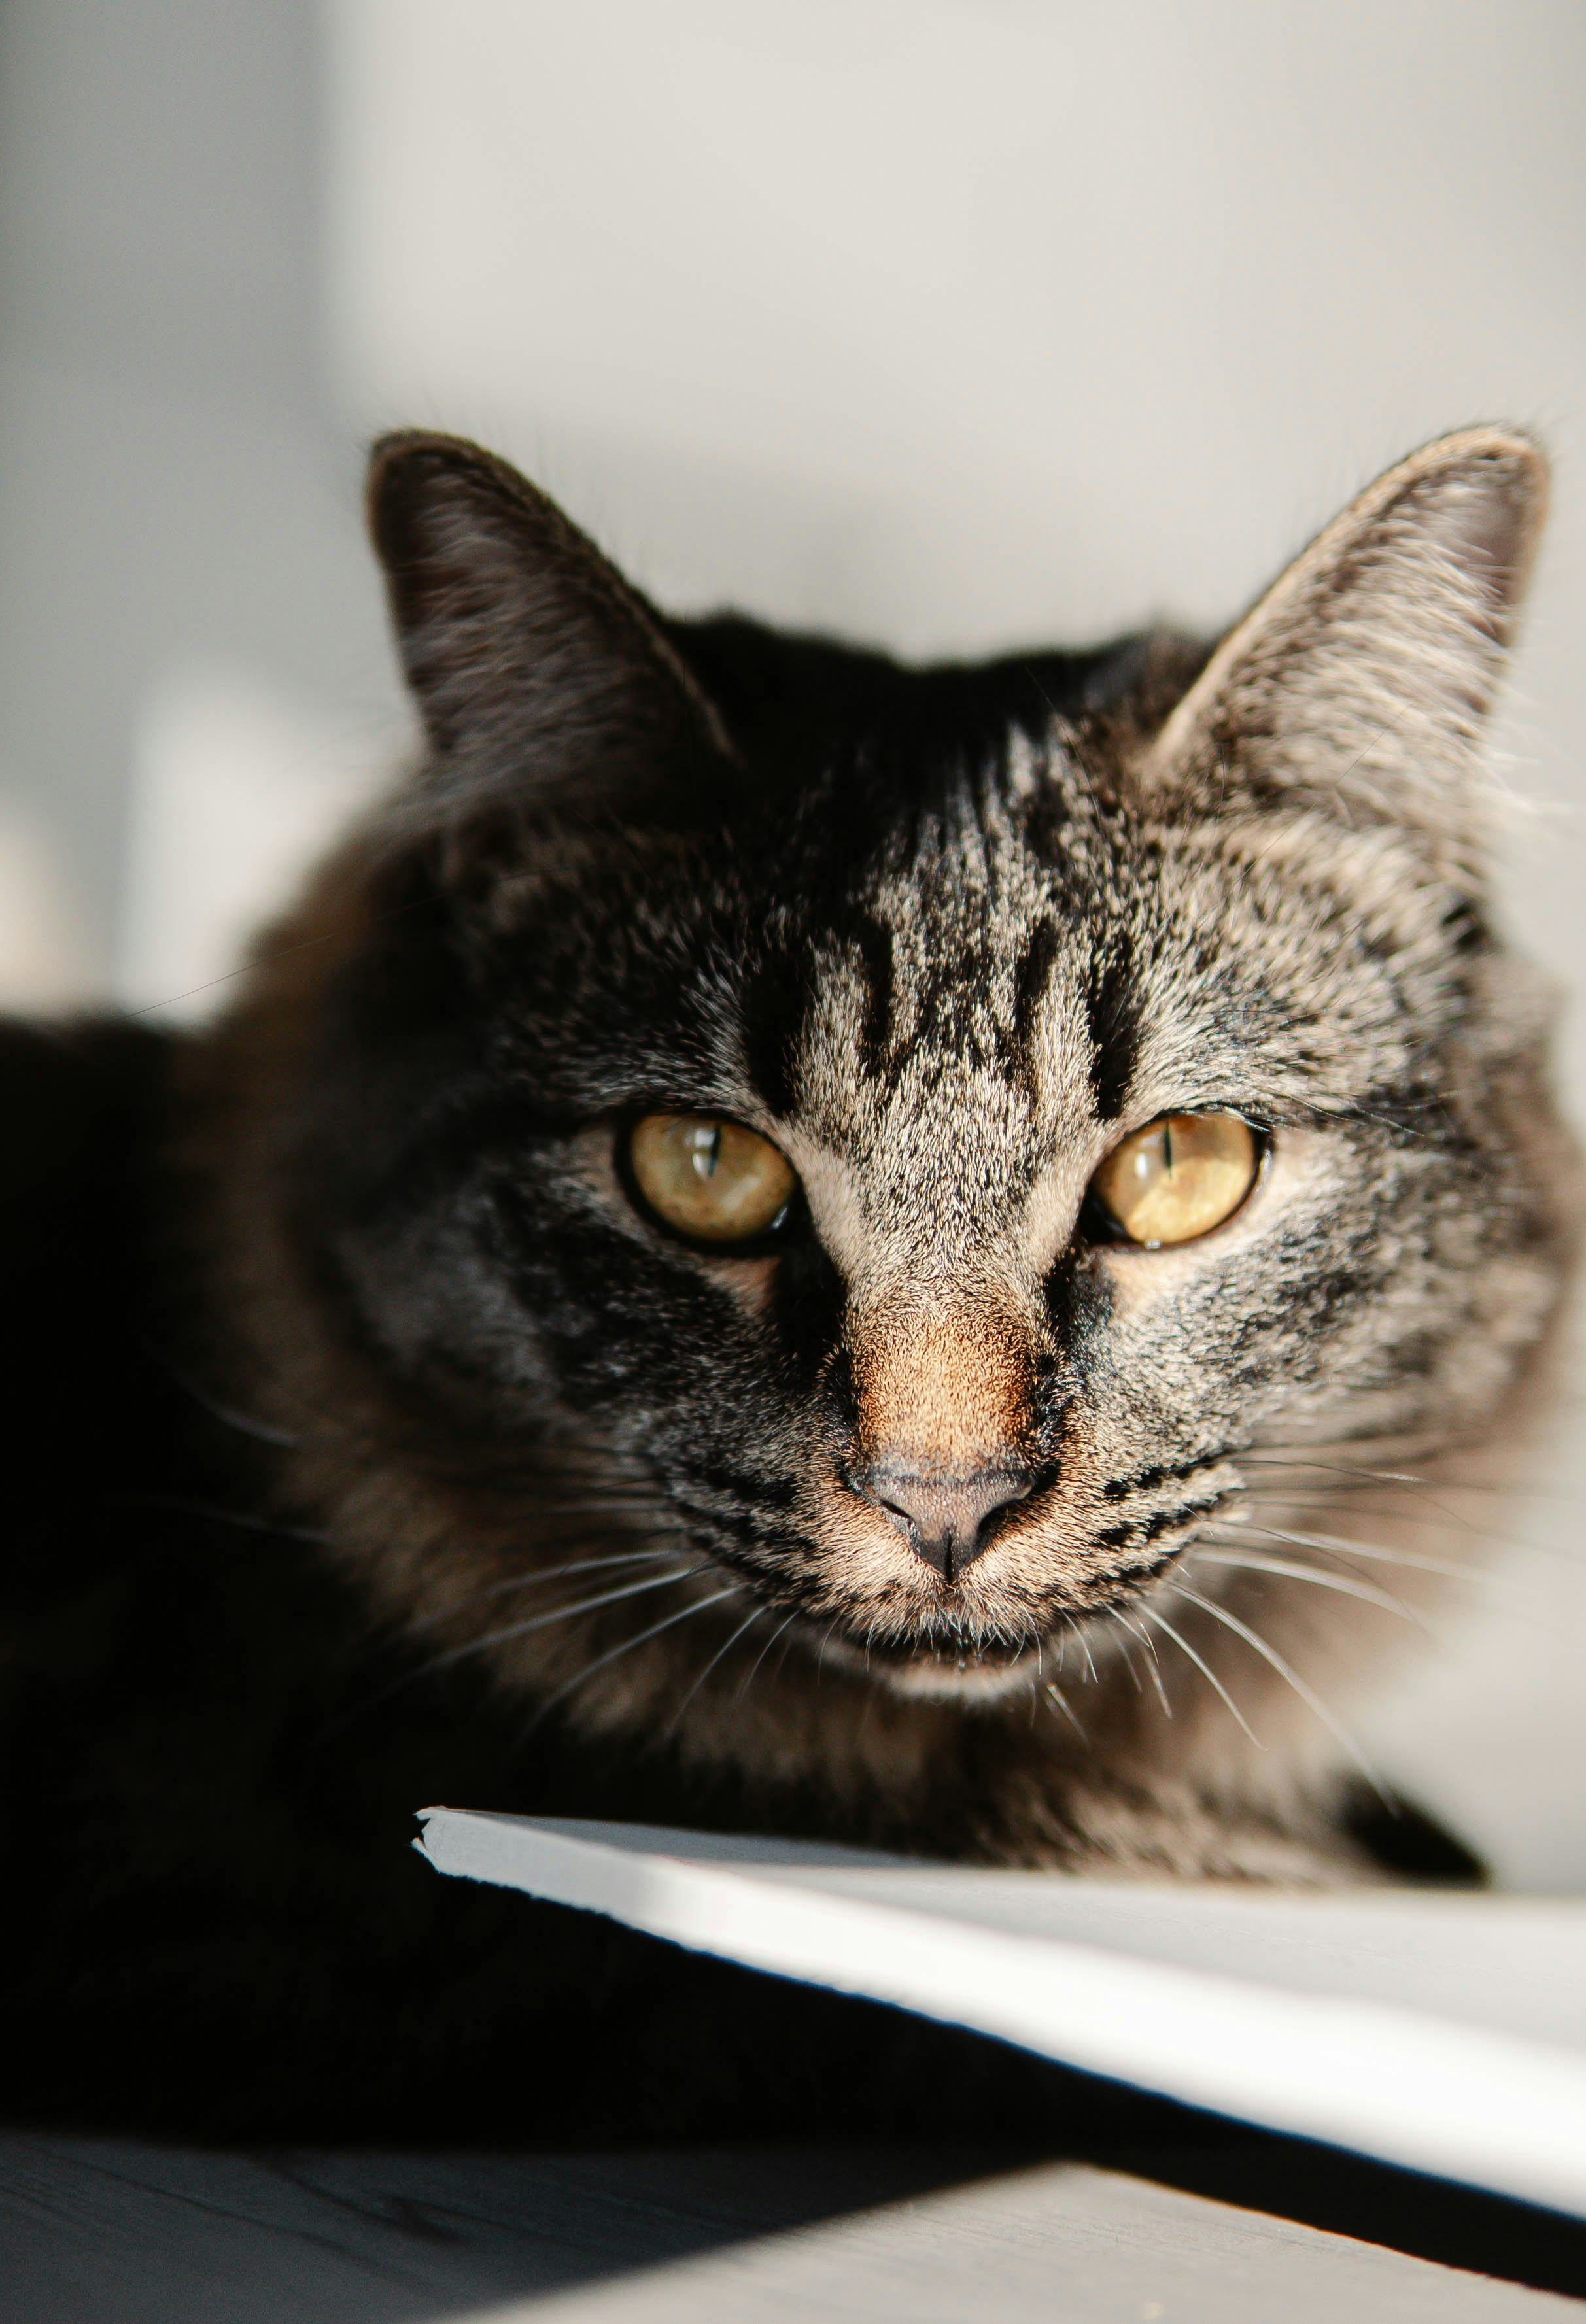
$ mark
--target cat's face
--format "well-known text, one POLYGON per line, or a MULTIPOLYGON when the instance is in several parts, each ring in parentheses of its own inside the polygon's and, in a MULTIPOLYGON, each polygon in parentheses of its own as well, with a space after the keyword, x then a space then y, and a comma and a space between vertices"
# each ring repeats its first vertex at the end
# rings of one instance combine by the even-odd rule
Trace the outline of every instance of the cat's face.
MULTIPOLYGON (((414 549, 411 481, 384 540, 416 679, 459 796, 414 844, 330 1010, 317 1073, 330 1120, 306 1146, 305 1215, 369 1346, 414 1397, 496 1443, 549 1437, 604 1446, 755 1607, 902 1692, 984 1695, 1027 1684, 1065 1631, 1130 1615, 1233 1492, 1249 1448, 1469 1426, 1542 1323, 1556 1273, 1505 1084, 1530 1039, 1472 904, 1452 816, 1384 810, 1383 685, 1352 689, 1324 627, 1222 652, 1167 722, 1130 657, 1047 663, 1021 665, 950 683, 854 661, 824 724, 767 698, 816 678, 762 635, 653 631, 579 544, 557 592, 512 598, 498 562, 470 600, 489 526, 446 499, 444 589, 414 549), (558 720, 538 643, 519 688, 456 636, 499 637, 503 590, 523 636, 539 626, 598 672, 558 720), (511 798, 513 764, 565 756, 548 804, 511 798), (1286 655, 1286 670, 1250 676, 1254 652, 1286 655), (1301 706, 1286 733, 1274 689, 1301 706)), ((1462 522, 1506 591, 1522 559, 1526 456, 1480 444, 1424 524, 1444 564, 1462 522), (1500 505, 1515 540, 1489 553, 1500 505)), ((1460 706, 1422 741, 1411 778, 1449 782, 1497 624, 1472 584, 1460 706)), ((1419 648, 1386 549, 1382 633, 1419 648)))

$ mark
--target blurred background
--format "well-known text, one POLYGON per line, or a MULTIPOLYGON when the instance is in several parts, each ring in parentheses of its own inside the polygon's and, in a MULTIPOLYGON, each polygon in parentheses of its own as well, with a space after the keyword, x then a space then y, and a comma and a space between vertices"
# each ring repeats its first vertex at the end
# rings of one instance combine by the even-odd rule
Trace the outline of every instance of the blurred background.
MULTIPOLYGON (((404 748, 410 733, 358 516, 362 445, 382 425, 430 423, 483 437, 545 483, 638 580, 678 611, 726 604, 923 654, 1093 640, 1156 616, 1221 627, 1355 488, 1421 438, 1480 417, 1536 425, 1558 456, 1558 505, 1500 737, 1507 912, 1564 989, 1563 1058, 1576 1115, 1586 1107, 1586 14, 1574 0, 1337 0, 1323 11, 1232 0, 802 0, 798 7, 631 0, 0 0, 0 1005, 40 1010, 102 1001, 189 1019, 222 1001, 240 939, 404 748)), ((1505 1531, 1502 1604, 1480 1593, 1357 1720, 1393 1774, 1459 1822, 1516 1886, 1586 1888, 1586 1435, 1579 1391, 1505 1531)))

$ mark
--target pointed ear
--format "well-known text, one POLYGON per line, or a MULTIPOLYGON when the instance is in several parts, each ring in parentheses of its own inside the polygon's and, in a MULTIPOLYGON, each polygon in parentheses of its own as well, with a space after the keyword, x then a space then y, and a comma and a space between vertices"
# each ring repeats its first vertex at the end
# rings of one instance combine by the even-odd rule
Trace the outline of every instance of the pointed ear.
POLYGON ((387 436, 373 447, 366 491, 370 531, 383 568, 401 656, 436 757, 436 771, 448 798, 513 798, 524 803, 588 808, 619 801, 633 786, 733 756, 719 718, 669 642, 658 616, 558 508, 506 464, 466 441, 435 433, 408 432, 387 436))
POLYGON ((1156 738, 1142 769, 1146 788, 1192 798, 1317 807, 1353 824, 1388 823, 1428 837, 1439 860, 1458 860, 1480 765, 1483 733, 1545 513, 1548 468, 1538 445, 1517 431, 1481 427, 1440 439, 1390 470, 1319 536, 1223 641, 1156 738))

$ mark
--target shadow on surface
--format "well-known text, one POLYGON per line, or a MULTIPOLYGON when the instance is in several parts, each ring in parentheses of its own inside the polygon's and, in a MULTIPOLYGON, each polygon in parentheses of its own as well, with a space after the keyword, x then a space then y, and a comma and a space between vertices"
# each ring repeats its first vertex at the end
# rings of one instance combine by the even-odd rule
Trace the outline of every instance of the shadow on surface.
POLYGON ((352 2150, 242 2154, 25 2132, 0 2136, 0 2254, 7 2315, 30 2324, 414 2324, 579 2287, 966 2184, 1063 2153, 1183 2191, 1534 2288, 1586 2296, 1586 2224, 1300 2142, 1268 2135, 1053 2068, 1052 2110, 1069 2134, 1036 2151, 1028 2146, 788 2144, 566 2153, 374 2153, 352 2150))
POLYGON ((1025 2158, 993 2152, 929 2148, 759 2147, 576 2155, 315 2153, 245 2155, 16 2132, 0 2139, 0 2257, 5 2315, 24 2324, 415 2324, 502 2301, 563 2291, 954 2185, 1025 2158))

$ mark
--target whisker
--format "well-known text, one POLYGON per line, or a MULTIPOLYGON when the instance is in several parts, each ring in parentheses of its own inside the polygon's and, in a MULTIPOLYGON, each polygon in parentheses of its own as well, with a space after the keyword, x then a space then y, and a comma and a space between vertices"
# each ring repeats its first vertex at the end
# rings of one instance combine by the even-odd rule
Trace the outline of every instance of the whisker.
POLYGON ((791 1633, 783 1637, 783 1642, 777 1658, 773 1677, 779 1681, 786 1666, 787 1659, 798 1636, 797 1630, 790 1630, 790 1625, 784 1625, 784 1632, 791 1633))
POLYGON ((1166 1584, 1167 1588, 1202 1609, 1256 1650, 1306 1704, 1355 1762, 1390 1812, 1396 1807, 1392 1794, 1357 1742, 1317 1693, 1268 1642, 1228 1609, 1179 1580, 1166 1584))
MULTIPOLYGON (((1431 1477, 1362 1465, 1322 1462, 1269 1448, 1267 1452, 1251 1452, 1234 1456, 1240 1468, 1306 1469, 1333 1476, 1348 1486, 1369 1489, 1373 1484, 1387 1483, 1422 1489, 1494 1495, 1505 1499, 1571 1499, 1572 1495, 1559 1488, 1538 1485, 1525 1480, 1445 1476, 1431 1477)), ((1477 1457, 1477 1449, 1460 1443, 1429 1447, 1434 1458, 1477 1457)))
POLYGON ((1120 1609, 1114 1610, 1114 1618, 1139 1641, 1146 1651, 1147 1667, 1166 1717, 1171 1720, 1174 1715, 1171 1702, 1163 1683, 1154 1641, 1148 1631, 1137 1629, 1131 1618, 1120 1609))
POLYGON ((816 1655, 816 1684, 818 1689, 824 1676, 824 1665, 825 1650, 834 1631, 840 1625, 843 1618, 840 1614, 833 1617, 822 1635, 816 1655))
POLYGON ((1088 1749, 1090 1738, 1062 1690, 1053 1681, 1046 1681, 1043 1690, 1046 1696, 1074 1729, 1088 1749))
POLYGON ((241 1413, 210 1396, 189 1375, 168 1359, 154 1343, 144 1342, 144 1351, 177 1387, 213 1419, 250 1438, 284 1449, 295 1449, 301 1440, 291 1433, 241 1413))
POLYGON ((664 1732, 663 1739, 669 1739, 676 1730, 684 1712, 708 1676, 731 1649, 768 1610, 757 1605, 705 1665, 676 1707, 664 1732))
POLYGON ((1267 1747, 1255 1733, 1220 1678, 1196 1650, 1157 1608, 1141 1606, 1140 1610, 1143 1616, 1165 1632, 1207 1680, 1243 1732, 1258 1749, 1265 1750, 1267 1747))
POLYGON ((1299 1482, 1279 1487, 1244 1486, 1241 1497, 1252 1502, 1278 1500, 1291 1505, 1296 1501, 1348 1504, 1365 1512, 1423 1524, 1449 1523, 1489 1542, 1507 1544, 1507 1536, 1493 1533, 1464 1512, 1434 1497, 1439 1492, 1469 1492, 1475 1489, 1454 1480, 1442 1480, 1435 1486, 1412 1485, 1385 1503, 1369 1504, 1360 1497, 1379 1490, 1377 1480, 1366 1479, 1355 1485, 1332 1484, 1318 1486, 1299 1482))
POLYGON ((675 1514, 665 1508, 658 1495, 644 1487, 634 1485, 632 1489, 608 1488, 596 1494, 581 1494, 573 1499, 549 1501, 541 1505, 546 1514, 558 1515, 615 1511, 628 1512, 636 1508, 651 1507, 658 1518, 682 1529, 680 1522, 675 1514))
MULTIPOLYGON (((1355 1576, 1356 1580, 1369 1586, 1372 1578, 1361 1570, 1351 1553, 1360 1545, 1315 1537, 1293 1536, 1270 1526, 1240 1525, 1237 1532, 1220 1531, 1214 1526, 1207 1528, 1206 1539, 1228 1550, 1246 1550, 1251 1539, 1275 1540, 1313 1549, 1355 1576)), ((1396 1563, 1395 1552, 1374 1553, 1378 1562, 1396 1563)), ((1407 1613, 1410 1609, 1397 1592, 1388 1591, 1397 1606, 1407 1613)))
POLYGON ((647 1642, 679 1622, 742 1591, 745 1584, 733 1584, 703 1600, 694 1601, 610 1650, 576 1674, 541 1703, 528 1731, 532 1733, 554 1708, 572 1692, 620 1656, 647 1642))
POLYGON ((788 1613, 781 1624, 771 1632, 736 1692, 734 1701, 742 1701, 750 1684, 759 1671, 771 1647, 798 1618, 799 1609, 796 1608, 788 1613))
POLYGON ((1423 1617, 1391 1594, 1363 1582, 1352 1582, 1342 1574, 1330 1573, 1296 1562, 1258 1554, 1237 1554, 1219 1549, 1205 1549, 1197 1545, 1192 1554, 1197 1562, 1230 1568, 1307 1581, 1402 1616, 1422 1628, 1430 1630, 1423 1617))
MULTIPOLYGON (((396 1455, 427 1479, 489 1486, 520 1494, 542 1491, 549 1480, 597 1482, 607 1494, 656 1506, 662 1498, 653 1477, 609 1446, 555 1441, 536 1443, 509 1454, 493 1440, 462 1441, 445 1447, 415 1448, 397 1428, 338 1414, 327 1416, 300 1397, 293 1398, 306 1434, 332 1434, 341 1443, 380 1455, 396 1455)), ((181 1384, 204 1407, 267 1441, 294 1446, 305 1440, 217 1408, 187 1380, 181 1384)))
POLYGON ((514 1638, 687 1578, 701 1569, 697 1563, 659 1576, 651 1576, 573 1603, 486 1634, 443 1655, 424 1666, 426 1673, 444 1669, 468 1656, 514 1638))
POLYGON ((185 1515, 248 1531, 309 1542, 318 1545, 329 1545, 333 1537, 325 1532, 270 1518, 259 1514, 233 1511, 199 1500, 159 1494, 123 1493, 105 1496, 105 1507, 143 1508, 185 1515))
MULTIPOLYGON (((1133 1656, 1129 1646, 1123 1645, 1120 1650, 1126 1669, 1137 1693, 1143 1692, 1143 1683, 1135 1666, 1133 1656)), ((1116 1627, 1119 1623, 1118 1609, 1113 1609, 1111 1618, 1116 1627)), ((1039 1657, 1039 1647, 1037 1654, 1039 1657)))
POLYGON ((410 1635, 444 1625, 449 1618, 498 1597, 581 1572, 675 1558, 678 1554, 675 1548, 668 1547, 581 1559, 553 1567, 537 1570, 499 1582, 430 1614, 405 1623, 403 1627, 410 1635))
MULTIPOLYGON (((1441 1501, 1423 1495, 1421 1507, 1381 1507, 1353 1500, 1349 1513, 1396 1524, 1408 1524, 1445 1533, 1451 1527, 1491 1550, 1549 1558, 1574 1570, 1580 1563, 1575 1549, 1554 1541, 1537 1540, 1512 1531, 1498 1532, 1441 1501)), ((1296 1495, 1250 1493, 1247 1497, 1259 1511, 1263 1499, 1278 1499, 1281 1508, 1295 1507, 1296 1495)), ((1320 1501, 1321 1495, 1306 1494, 1306 1502, 1320 1501)))
POLYGON ((1451 1524, 1486 1541, 1507 1545, 1508 1536, 1495 1533, 1416 1488, 1390 1500, 1365 1498, 1381 1489, 1369 1482, 1358 1489, 1306 1485, 1277 1488, 1245 1487, 1240 1500, 1257 1508, 1275 1506, 1280 1509, 1297 1506, 1348 1508, 1351 1514, 1426 1526, 1445 1527, 1451 1524))
POLYGON ((1361 1543, 1355 1540, 1253 1525, 1245 1530, 1253 1536, 1351 1557, 1358 1557, 1440 1575, 1492 1591, 1508 1600, 1516 1610, 1521 1610, 1522 1601, 1507 1591, 1498 1578, 1453 1561, 1437 1559, 1424 1553, 1361 1543))
POLYGON ((1376 1469, 1363 1464, 1329 1463, 1284 1453, 1272 1454, 1249 1453, 1239 1456, 1239 1466, 1279 1466, 1316 1471, 1325 1473, 1374 1482, 1389 1482, 1425 1486, 1445 1481, 1425 1478, 1411 1473, 1376 1469))

